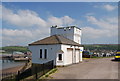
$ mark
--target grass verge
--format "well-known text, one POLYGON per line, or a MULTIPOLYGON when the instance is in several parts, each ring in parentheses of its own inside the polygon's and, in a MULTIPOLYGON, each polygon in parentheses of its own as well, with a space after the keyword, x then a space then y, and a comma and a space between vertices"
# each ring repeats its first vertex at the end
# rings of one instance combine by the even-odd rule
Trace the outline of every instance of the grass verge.
MULTIPOLYGON (((53 78, 49 76, 51 75, 57 71, 57 68, 55 68, 51 70, 44 75, 37 79, 36 81, 42 80, 45 79, 51 79, 53 78)), ((35 75, 31 75, 33 76, 30 76, 22 80, 35 80, 35 75)), ((39 74, 39 73, 38 72, 38 74, 39 74)))
POLYGON ((51 75, 57 71, 57 68, 55 68, 51 70, 41 77, 38 79, 51 79, 54 78, 49 75, 51 75))

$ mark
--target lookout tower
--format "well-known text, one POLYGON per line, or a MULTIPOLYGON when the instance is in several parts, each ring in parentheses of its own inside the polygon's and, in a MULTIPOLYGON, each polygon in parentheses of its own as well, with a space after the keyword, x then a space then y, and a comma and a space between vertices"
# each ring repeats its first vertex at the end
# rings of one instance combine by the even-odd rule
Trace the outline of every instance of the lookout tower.
POLYGON ((61 35, 71 40, 72 40, 77 43, 81 44, 81 29, 75 26, 62 27, 58 27, 56 24, 56 26, 52 26, 51 29, 51 36, 54 35, 61 35))

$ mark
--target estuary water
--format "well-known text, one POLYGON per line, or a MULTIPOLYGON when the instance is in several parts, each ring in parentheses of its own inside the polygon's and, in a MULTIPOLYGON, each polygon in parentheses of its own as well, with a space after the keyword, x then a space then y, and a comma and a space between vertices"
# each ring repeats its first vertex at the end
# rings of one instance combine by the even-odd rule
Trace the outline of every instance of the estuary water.
MULTIPOLYGON (((22 65, 26 64, 25 63, 25 61, 24 61, 20 62, 22 61, 17 61, 17 62, 13 60, 4 60, 0 59, 0 70, 10 68, 22 65)), ((0 57, 2 57, 3 56, 0 52, 0 57)), ((10 55, 8 54, 3 54, 6 55, 10 55)))
POLYGON ((17 62, 13 60, 0 60, 0 70, 10 68, 18 66, 23 65, 26 63, 24 62, 17 62))

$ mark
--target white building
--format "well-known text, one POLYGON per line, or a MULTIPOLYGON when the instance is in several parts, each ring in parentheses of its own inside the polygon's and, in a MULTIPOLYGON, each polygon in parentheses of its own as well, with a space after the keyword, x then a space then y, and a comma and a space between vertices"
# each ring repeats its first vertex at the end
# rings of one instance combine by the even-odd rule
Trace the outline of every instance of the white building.
POLYGON ((75 26, 64 27, 52 26, 51 29, 51 37, 53 35, 57 35, 55 34, 60 35, 61 35, 65 37, 78 43, 81 44, 81 29, 75 26))
MULTIPOLYGON (((29 43, 29 48, 32 52, 32 63, 35 64, 42 64, 52 60, 54 60, 54 64, 57 66, 64 66, 69 65, 75 63, 80 63, 78 62, 82 61, 82 52, 79 51, 84 49, 83 48, 79 43, 78 43, 70 39, 68 35, 64 33, 64 35, 61 35, 59 31, 59 36, 56 32, 56 34, 53 32, 54 30, 52 26, 51 30, 51 34, 52 36, 45 38, 41 40, 39 40, 30 44, 29 43)), ((75 31, 76 28, 72 26, 70 31, 73 32, 71 31, 75 31)), ((75 36, 70 34, 72 38, 73 37, 74 38, 75 36)))

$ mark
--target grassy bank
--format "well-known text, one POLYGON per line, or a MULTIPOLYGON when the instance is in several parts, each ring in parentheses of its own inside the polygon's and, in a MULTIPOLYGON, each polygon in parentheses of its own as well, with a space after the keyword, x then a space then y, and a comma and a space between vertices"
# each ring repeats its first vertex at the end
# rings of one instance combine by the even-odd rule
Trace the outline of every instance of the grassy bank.
POLYGON ((13 53, 14 51, 25 52, 30 51, 27 46, 7 46, 5 47, 1 47, 0 49, 5 50, 5 52, 3 52, 3 54, 8 53, 13 53))
POLYGON ((88 50, 96 50, 94 49, 101 50, 118 50, 118 44, 84 44, 84 49, 86 50, 90 49, 88 50))

